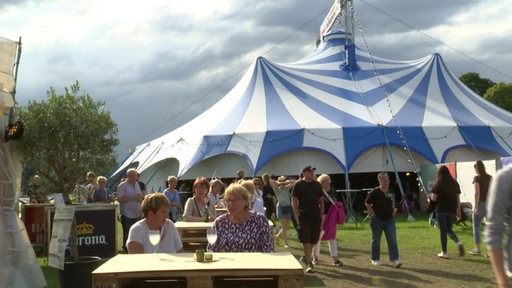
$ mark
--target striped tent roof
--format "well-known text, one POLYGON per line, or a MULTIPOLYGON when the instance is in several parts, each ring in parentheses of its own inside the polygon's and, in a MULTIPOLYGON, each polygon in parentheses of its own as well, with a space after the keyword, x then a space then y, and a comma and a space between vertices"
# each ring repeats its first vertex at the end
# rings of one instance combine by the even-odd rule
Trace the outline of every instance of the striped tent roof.
POLYGON ((389 158, 395 158, 397 169, 403 171, 413 171, 411 164, 442 163, 461 156, 467 160, 511 155, 512 114, 488 102, 465 86, 449 70, 438 53, 412 61, 394 61, 373 56, 359 49, 354 49, 359 69, 345 69, 356 63, 348 63, 349 55, 345 47, 344 31, 336 30, 326 36, 315 52, 297 62, 284 64, 270 61, 262 57, 257 58, 237 85, 215 105, 191 121, 171 132, 142 145, 122 164, 117 173, 136 162, 138 172, 150 169, 152 176, 162 167, 166 167, 165 175, 209 176, 206 171, 225 177, 233 175, 235 166, 227 165, 228 161, 242 161, 253 175, 269 172, 276 174, 295 174, 303 163, 327 167, 321 172, 331 173, 381 171, 390 168, 389 158), (298 166, 289 170, 282 168, 288 165, 298 166), (285 171, 263 171, 268 169, 276 169, 285 171), (320 161, 331 163, 314 163, 320 161))

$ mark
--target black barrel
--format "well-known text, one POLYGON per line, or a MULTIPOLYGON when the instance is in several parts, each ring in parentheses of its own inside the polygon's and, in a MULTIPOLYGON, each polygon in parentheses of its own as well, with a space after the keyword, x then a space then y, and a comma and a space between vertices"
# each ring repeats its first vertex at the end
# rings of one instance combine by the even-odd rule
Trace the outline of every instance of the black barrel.
POLYGON ((59 270, 60 288, 92 288, 92 277, 91 272, 101 265, 101 258, 96 256, 80 256, 77 260, 72 262, 67 260, 66 261, 64 266, 64 270, 59 270))

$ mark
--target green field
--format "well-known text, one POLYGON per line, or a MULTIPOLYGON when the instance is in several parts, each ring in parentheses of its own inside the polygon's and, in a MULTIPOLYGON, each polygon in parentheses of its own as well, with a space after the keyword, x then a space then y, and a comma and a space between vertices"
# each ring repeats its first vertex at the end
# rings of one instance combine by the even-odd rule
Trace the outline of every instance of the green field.
MULTIPOLYGON (((436 255, 440 250, 439 229, 429 226, 426 215, 416 215, 416 221, 407 222, 405 216, 397 217, 397 234, 400 256, 403 266, 399 269, 393 268, 388 261, 387 248, 384 235, 381 248, 384 265, 377 267, 370 264, 369 250, 371 235, 370 229, 367 223, 363 226, 350 223, 338 227, 337 239, 340 259, 344 262, 344 266, 338 267, 331 266, 327 243, 322 243, 320 262, 316 267, 316 274, 304 274, 305 287, 423 287, 496 287, 489 258, 482 256, 471 256, 457 257, 457 247, 449 238, 448 253, 455 256, 451 259, 439 259, 436 255)), ((467 251, 472 250, 472 233, 471 222, 467 220, 467 226, 455 226, 454 230, 464 244, 467 251)), ((39 258, 41 264, 48 283, 48 287, 59 287, 56 270, 44 264, 44 258, 39 258)), ((288 234, 291 246, 287 250, 281 246, 276 247, 276 251, 289 251, 298 257, 303 254, 301 246, 293 235, 295 231, 291 229, 288 234)))

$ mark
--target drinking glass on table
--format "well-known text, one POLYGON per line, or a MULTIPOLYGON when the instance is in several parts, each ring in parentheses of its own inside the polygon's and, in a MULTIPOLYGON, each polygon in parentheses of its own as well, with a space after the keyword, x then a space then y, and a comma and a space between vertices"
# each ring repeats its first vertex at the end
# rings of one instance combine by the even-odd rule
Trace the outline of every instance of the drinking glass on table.
POLYGON ((217 232, 215 228, 216 227, 212 227, 208 229, 207 230, 207 240, 212 246, 217 240, 217 232))
MULTIPOLYGON (((206 234, 208 243, 211 245, 213 245, 217 240, 217 232, 214 226, 210 227, 212 228, 207 229, 206 234)), ((210 252, 206 254, 205 255, 205 260, 208 261, 212 261, 213 256, 211 252, 210 252)))
POLYGON ((154 254, 156 255, 157 246, 160 240, 160 230, 150 230, 149 233, 149 239, 151 243, 154 247, 154 254))

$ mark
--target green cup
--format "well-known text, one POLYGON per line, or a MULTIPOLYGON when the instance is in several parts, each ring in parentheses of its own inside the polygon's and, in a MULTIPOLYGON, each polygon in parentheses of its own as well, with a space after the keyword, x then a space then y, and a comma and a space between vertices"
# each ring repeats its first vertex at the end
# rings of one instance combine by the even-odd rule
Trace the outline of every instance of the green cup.
POLYGON ((207 261, 212 261, 213 259, 213 254, 211 253, 205 253, 204 256, 204 260, 207 261))
POLYGON ((205 250, 203 249, 196 249, 195 253, 196 257, 196 261, 199 262, 204 262, 205 256, 205 250))

